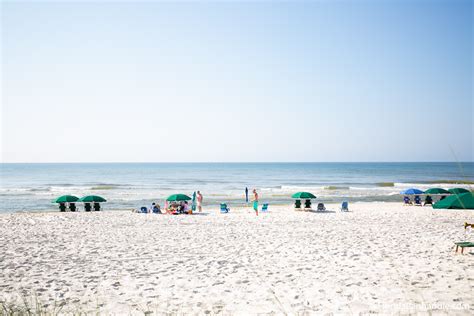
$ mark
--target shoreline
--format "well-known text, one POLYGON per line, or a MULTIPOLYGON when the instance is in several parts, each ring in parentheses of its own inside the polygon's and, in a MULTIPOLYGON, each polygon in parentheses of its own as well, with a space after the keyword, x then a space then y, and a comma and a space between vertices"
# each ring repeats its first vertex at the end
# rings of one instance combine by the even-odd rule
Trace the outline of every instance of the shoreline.
MULTIPOLYGON (((383 201, 383 200, 366 201, 362 199, 357 201, 350 199, 339 198, 339 202, 335 202, 332 200, 313 199, 311 203, 315 209, 318 203, 322 203, 326 206, 331 206, 339 209, 343 201, 348 201, 349 205, 366 204, 388 204, 399 205, 407 207, 403 202, 403 195, 399 195, 396 199, 383 201)), ((62 213, 55 207, 56 208, 32 210, 25 210, 6 212, 0 212, 0 216, 10 214, 39 213, 62 213)), ((263 203, 268 203, 270 207, 285 208, 293 210, 294 202, 294 198, 291 203, 274 203, 270 200, 263 200, 259 202, 259 208, 263 203)), ((108 208, 106 202, 102 204, 102 210, 98 212, 92 211, 90 213, 115 212, 132 212, 132 208, 108 208)), ((243 205, 243 203, 235 204, 231 202, 226 202, 227 205, 234 209, 246 209, 253 210, 251 201, 247 205, 243 205)), ((204 209, 215 210, 219 208, 219 203, 202 204, 204 209)), ((67 211, 63 213, 88 213, 83 210, 82 203, 78 203, 79 210, 75 212, 67 211)), ((439 195, 433 194, 428 194, 435 198, 434 203, 438 200, 439 195)), ((141 205, 148 207, 151 201, 162 201, 159 199, 154 200, 150 200, 148 204, 141 205)), ((422 208, 427 208, 432 209, 431 205, 427 206, 422 206, 422 208)), ((421 196, 425 196, 425 194, 418 194, 421 196)))
MULTIPOLYGON (((133 213, 131 209, 126 209, 116 208, 108 209, 105 202, 102 210, 98 212, 94 211, 86 212, 81 208, 75 212, 68 211, 64 212, 61 212, 57 209, 39 210, 17 211, 0 213, 0 216, 12 214, 29 214, 27 213, 38 214, 44 213, 46 214, 83 213, 94 213, 117 212, 128 212, 133 213)), ((405 206, 402 201, 398 202, 390 201, 350 201, 348 205, 369 204, 388 204, 401 205, 405 207, 412 207, 410 206, 405 206)), ((313 199, 313 208, 316 208, 317 204, 321 202, 327 207, 331 207, 339 210, 343 200, 339 203, 331 202, 324 202, 313 199)), ((273 203, 269 202, 269 208, 286 208, 293 211, 294 209, 294 200, 292 204, 284 203, 273 203)), ((249 202, 247 206, 241 205, 236 205, 229 203, 225 203, 233 209, 253 211, 252 203, 249 202)), ((219 211, 218 205, 213 204, 207 205, 203 204, 204 214, 206 210, 219 211)), ((431 205, 428 206, 412 206, 415 208, 425 208, 437 211, 442 211, 439 209, 435 210, 431 205)), ((259 202, 259 208, 261 208, 262 204, 267 202, 259 202)), ((168 215, 163 213, 161 214, 153 214, 156 215, 168 215)), ((454 208, 448 211, 455 211, 454 208)), ((199 213, 197 210, 193 213, 199 213)))

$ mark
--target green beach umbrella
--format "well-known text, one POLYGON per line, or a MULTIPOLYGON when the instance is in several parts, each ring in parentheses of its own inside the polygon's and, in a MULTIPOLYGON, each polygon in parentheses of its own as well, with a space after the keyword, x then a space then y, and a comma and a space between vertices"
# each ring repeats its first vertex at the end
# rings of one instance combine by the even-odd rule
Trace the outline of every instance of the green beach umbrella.
POLYGON ((297 199, 314 199, 317 197, 312 194, 313 193, 307 192, 298 192, 294 194, 293 193, 292 198, 297 199))
POLYGON ((75 202, 79 200, 79 198, 75 196, 69 195, 64 195, 59 197, 55 200, 53 200, 53 203, 64 203, 75 202))
POLYGON ((99 196, 94 195, 90 195, 88 196, 83 197, 78 201, 85 202, 105 202, 108 201, 104 198, 99 196))
POLYGON ((474 194, 469 192, 470 193, 465 193, 452 195, 444 199, 437 202, 433 205, 433 208, 438 209, 474 209, 474 194))
POLYGON ((453 194, 470 193, 470 191, 464 188, 452 188, 454 189, 449 189, 448 191, 453 194))
POLYGON ((440 188, 431 188, 427 190, 426 189, 425 194, 432 194, 430 195, 437 194, 449 194, 451 193, 447 190, 440 188))
POLYGON ((170 195, 166 200, 167 201, 188 201, 192 199, 188 196, 184 194, 172 194, 174 195, 170 195))

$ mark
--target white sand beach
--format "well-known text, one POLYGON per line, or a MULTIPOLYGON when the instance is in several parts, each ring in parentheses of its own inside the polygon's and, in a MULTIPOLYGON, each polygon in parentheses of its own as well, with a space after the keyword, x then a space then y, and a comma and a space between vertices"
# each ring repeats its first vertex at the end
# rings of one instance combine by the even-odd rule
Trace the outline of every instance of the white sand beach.
POLYGON ((474 250, 466 250, 464 255, 454 253, 453 242, 474 239, 474 233, 466 234, 463 225, 465 221, 474 223, 474 212, 463 210, 434 210, 430 207, 408 207, 393 203, 356 203, 350 205, 350 213, 340 213, 337 205, 328 205, 328 209, 335 212, 320 213, 296 212, 289 206, 270 206, 269 212, 257 216, 249 209, 231 209, 230 214, 220 214, 217 209, 205 210, 204 214, 173 216, 107 211, 95 213, 21 213, 0 215, 0 298, 5 306, 22 306, 22 299, 41 303, 46 310, 111 314, 175 313, 180 314, 318 314, 325 313, 348 314, 372 313, 399 314, 436 312, 452 315, 474 315, 474 250))

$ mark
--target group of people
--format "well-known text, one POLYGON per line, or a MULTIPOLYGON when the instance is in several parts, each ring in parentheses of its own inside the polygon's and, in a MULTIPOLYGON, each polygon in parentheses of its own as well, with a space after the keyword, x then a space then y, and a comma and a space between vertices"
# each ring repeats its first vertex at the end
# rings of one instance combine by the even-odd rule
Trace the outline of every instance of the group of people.
MULTIPOLYGON (((192 214, 193 209, 189 205, 188 201, 173 201, 166 204, 164 212, 162 211, 161 206, 157 203, 153 202, 149 208, 144 206, 139 209, 133 209, 132 212, 139 213, 149 213, 160 214, 164 213, 173 214, 192 214)), ((252 199, 254 211, 258 216, 258 209, 259 195, 256 189, 252 189, 252 199)), ((202 212, 202 208, 203 196, 201 192, 197 190, 196 195, 196 207, 199 212, 202 212)), ((248 188, 245 188, 246 199, 248 202, 248 188)))
POLYGON ((192 214, 192 208, 189 207, 188 201, 180 201, 179 203, 175 201, 175 202, 170 203, 170 204, 167 209, 166 208, 167 213, 174 214, 192 214))
MULTIPOLYGON (((193 210, 189 205, 188 201, 172 201, 171 203, 167 203, 165 207, 165 213, 172 214, 191 214, 193 210)), ((132 211, 136 213, 147 213, 162 214, 161 206, 157 203, 153 202, 151 206, 148 208, 144 206, 139 209, 133 209, 132 211)), ((197 191, 196 196, 196 205, 199 212, 202 212, 202 205, 203 197, 200 191, 197 191)))

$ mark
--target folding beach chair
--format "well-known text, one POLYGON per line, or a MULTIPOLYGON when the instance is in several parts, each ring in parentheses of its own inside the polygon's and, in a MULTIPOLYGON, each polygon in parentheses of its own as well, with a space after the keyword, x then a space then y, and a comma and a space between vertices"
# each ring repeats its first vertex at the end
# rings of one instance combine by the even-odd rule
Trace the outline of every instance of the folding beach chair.
POLYGON ((404 205, 412 205, 412 202, 411 202, 409 197, 407 196, 405 196, 404 199, 404 205))
POLYGON ((264 203, 262 206, 261 212, 267 212, 268 210, 268 203, 264 203))
POLYGON ((428 205, 432 205, 433 204, 433 200, 431 196, 429 195, 427 195, 425 199, 424 206, 428 205))
POLYGON ((100 211, 101 209, 100 203, 94 203, 93 205, 94 211, 100 211))
POLYGON ((305 205, 304 207, 306 211, 310 211, 312 208, 311 204, 312 206, 312 204, 310 199, 306 199, 308 200, 305 200, 305 205))
POLYGON ((346 201, 342 202, 341 209, 341 211, 349 212, 347 211, 349 211, 348 207, 348 203, 349 202, 346 201))
POLYGON ((418 196, 415 196, 414 201, 414 205, 418 206, 422 206, 421 200, 420 196, 416 195, 418 196))
POLYGON ((223 213, 228 213, 230 210, 231 209, 227 207, 227 204, 223 203, 221 203, 220 206, 220 212, 223 213))
POLYGON ((326 211, 326 209, 323 203, 318 203, 317 210, 318 211, 326 211))
POLYGON ((140 213, 148 213, 148 211, 147 207, 141 207, 140 209, 140 213))
POLYGON ((71 212, 75 212, 77 209, 76 205, 74 204, 76 203, 69 203, 69 208, 71 212))
POLYGON ((456 247, 455 251, 457 254, 459 246, 461 249, 461 254, 463 254, 464 248, 470 248, 474 247, 474 242, 455 242, 456 247))
MULTIPOLYGON (((470 242, 465 241, 461 242, 455 242, 456 247, 455 252, 457 253, 459 248, 461 248, 461 254, 463 254, 464 248, 470 248, 474 247, 474 242, 470 242)), ((468 228, 470 229, 474 228, 474 223, 469 223, 465 222, 464 224, 464 228, 466 232, 468 228)))
POLYGON ((295 203, 295 211, 300 211, 302 210, 301 205, 301 200, 296 200, 295 203))
POLYGON ((91 203, 84 203, 84 210, 87 212, 91 212, 92 208, 92 207, 91 203))

